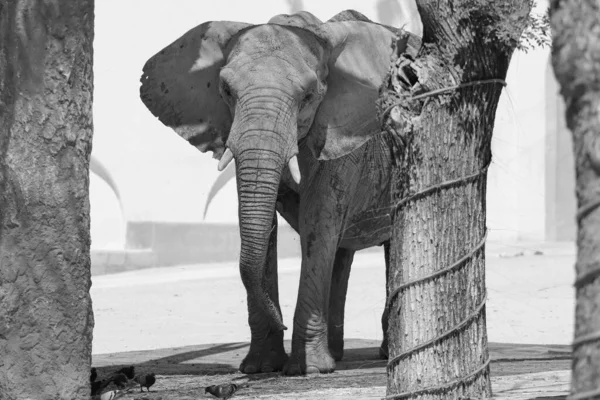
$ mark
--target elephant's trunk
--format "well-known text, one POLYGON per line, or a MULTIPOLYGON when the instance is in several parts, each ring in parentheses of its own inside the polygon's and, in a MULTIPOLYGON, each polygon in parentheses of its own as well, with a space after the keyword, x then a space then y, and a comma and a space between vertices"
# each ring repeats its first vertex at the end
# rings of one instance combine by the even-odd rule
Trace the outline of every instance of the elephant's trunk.
POLYGON ((267 293, 267 288, 263 285, 263 281, 269 237, 271 232, 280 177, 283 165, 280 159, 273 159, 273 155, 261 150, 247 150, 238 156, 237 165, 237 176, 241 243, 240 260, 240 271, 243 283, 249 293, 261 307, 270 321, 271 330, 278 331, 286 328, 283 324, 281 313, 267 293))
POLYGON ((275 124, 275 129, 262 119, 259 127, 256 122, 248 124, 240 123, 244 128, 244 132, 235 129, 235 123, 228 143, 235 157, 236 162, 240 231, 241 238, 240 267, 241 278, 249 296, 253 298, 268 318, 271 331, 285 330, 281 313, 276 304, 269 296, 264 281, 266 257, 275 211, 275 205, 282 172, 286 164, 297 152, 297 146, 295 126, 289 118, 280 118, 275 124))

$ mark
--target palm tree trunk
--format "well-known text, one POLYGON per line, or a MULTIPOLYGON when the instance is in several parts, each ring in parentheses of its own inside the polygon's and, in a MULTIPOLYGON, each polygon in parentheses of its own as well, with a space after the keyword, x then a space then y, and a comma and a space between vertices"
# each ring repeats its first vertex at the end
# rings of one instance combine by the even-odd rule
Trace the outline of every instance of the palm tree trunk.
POLYGON ((566 104, 566 124, 572 132, 576 172, 576 191, 579 210, 577 214, 578 226, 577 240, 576 285, 575 337, 573 347, 572 380, 571 393, 579 398, 597 398, 600 394, 600 315, 597 311, 600 307, 600 247, 598 243, 600 236, 600 132, 600 43, 598 39, 600 2, 592 0, 569 0, 565 1, 551 1, 551 23, 553 39, 552 64, 566 104))
POLYGON ((93 318, 90 294, 90 249, 88 185, 92 130, 92 51, 94 12, 94 0, 61 1, 3 0, 0 4, 0 387, 0 399, 84 399, 90 396, 89 380, 93 318))
MULTIPOLYGON (((491 159, 491 141, 496 110, 511 56, 517 43, 484 42, 484 25, 478 24, 475 13, 483 10, 461 10, 462 5, 446 0, 423 0, 417 2, 424 27, 424 44, 414 62, 405 56, 394 61, 388 86, 380 101, 380 115, 390 116, 384 125, 398 149, 393 192, 399 207, 394 219, 390 264, 388 398, 437 399, 491 397, 485 306, 486 295, 484 246, 486 234, 486 171, 491 159), (400 99, 400 94, 424 97, 414 100, 400 99), (442 88, 452 88, 444 93, 429 93, 442 88)), ((528 12, 527 3, 520 0, 504 0, 516 7, 528 12)), ((514 30, 523 29, 522 25, 516 24, 514 30)))

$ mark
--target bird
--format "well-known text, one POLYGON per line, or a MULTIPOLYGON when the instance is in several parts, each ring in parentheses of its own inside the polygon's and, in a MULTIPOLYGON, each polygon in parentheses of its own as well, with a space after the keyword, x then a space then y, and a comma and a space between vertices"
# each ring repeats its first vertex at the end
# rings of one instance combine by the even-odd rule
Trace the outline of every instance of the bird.
POLYGON ((124 395, 123 391, 117 390, 113 390, 115 391, 110 391, 94 397, 94 399, 103 400, 115 400, 124 395))
POLYGON ((91 370, 90 378, 90 382, 94 382, 95 381, 97 377, 97 373, 96 368, 92 367, 91 370))
POLYGON ((205 388, 205 393, 209 393, 218 398, 224 399, 228 399, 233 396, 235 392, 239 389, 238 385, 234 383, 230 383, 226 384, 216 385, 209 386, 205 388))
POLYGON ((91 383, 91 394, 94 395, 98 394, 104 389, 113 381, 112 377, 110 377, 99 381, 95 381, 91 383))
POLYGON ((150 374, 143 375, 139 375, 134 378, 134 380, 140 384, 140 391, 143 392, 143 387, 147 387, 147 391, 150 392, 149 388, 156 382, 155 374, 154 373, 150 373, 150 374))
POLYGON ((135 376, 135 370, 134 366, 129 366, 131 367, 124 367, 117 371, 115 372, 117 373, 121 373, 125 374, 128 379, 133 379, 135 376))
MULTIPOLYGON (((129 381, 127 377, 124 373, 114 373, 106 378, 96 382, 96 375, 93 376, 94 381, 91 382, 91 394, 96 395, 100 394, 107 386, 113 383, 121 389, 124 389, 129 381)), ((92 377, 89 378, 92 379, 92 377)))
POLYGON ((117 372, 111 377, 114 384, 120 389, 122 389, 126 387, 129 380, 125 373, 119 372, 117 372))

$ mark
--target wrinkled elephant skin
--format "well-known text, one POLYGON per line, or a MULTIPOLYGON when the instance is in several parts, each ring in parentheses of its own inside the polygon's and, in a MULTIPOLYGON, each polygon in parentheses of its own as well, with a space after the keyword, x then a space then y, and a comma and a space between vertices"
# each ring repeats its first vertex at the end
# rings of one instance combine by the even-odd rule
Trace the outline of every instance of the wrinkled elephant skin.
POLYGON ((372 246, 388 244, 390 235, 390 180, 392 153, 390 138, 381 129, 375 113, 378 91, 388 71, 395 30, 372 22, 358 12, 348 10, 323 23, 308 12, 276 16, 263 26, 232 22, 207 22, 191 30, 148 60, 144 68, 140 93, 143 102, 154 115, 203 153, 210 150, 219 161, 218 170, 224 170, 230 161, 235 161, 241 238, 240 273, 247 293, 251 339, 250 351, 240 366, 241 372, 252 373, 282 370, 289 375, 334 371, 336 361, 342 358, 344 309, 349 273, 355 251, 372 246), (288 358, 283 348, 283 324, 278 297, 276 240, 277 226, 276 209, 300 235, 302 251, 301 275, 292 336, 292 352, 288 358))

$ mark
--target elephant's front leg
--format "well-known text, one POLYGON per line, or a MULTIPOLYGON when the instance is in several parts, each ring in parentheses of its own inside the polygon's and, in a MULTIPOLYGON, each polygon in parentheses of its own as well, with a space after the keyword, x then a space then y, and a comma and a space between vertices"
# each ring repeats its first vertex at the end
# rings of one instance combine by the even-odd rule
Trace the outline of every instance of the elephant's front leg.
POLYGON ((329 351, 336 361, 341 360, 343 356, 344 344, 344 314, 348 284, 352 262, 354 257, 355 251, 349 249, 339 248, 336 253, 333 269, 329 306, 328 331, 329 351))
MULTIPOLYGON (((251 340, 250 349, 240 366, 240 372, 248 374, 267 372, 281 371, 288 358, 283 346, 283 331, 273 332, 269 332, 269 324, 267 318, 251 296, 247 297, 249 317, 248 320, 251 332, 251 340)), ((280 310, 278 291, 277 254, 277 217, 275 216, 273 220, 273 228, 270 235, 266 259, 265 273, 263 279, 263 284, 278 309, 280 310)))
POLYGON ((335 362, 329 351, 328 340, 328 320, 330 293, 333 267, 344 217, 346 213, 348 197, 344 189, 335 190, 328 179, 322 177, 308 183, 304 193, 308 193, 306 197, 301 197, 299 226, 302 251, 302 261, 298 297, 294 318, 294 325, 292 339, 292 350, 289 361, 284 368, 284 373, 291 375, 332 372, 335 367, 335 362))

